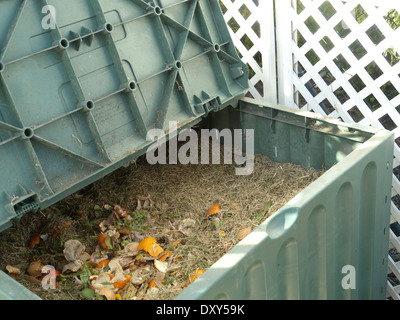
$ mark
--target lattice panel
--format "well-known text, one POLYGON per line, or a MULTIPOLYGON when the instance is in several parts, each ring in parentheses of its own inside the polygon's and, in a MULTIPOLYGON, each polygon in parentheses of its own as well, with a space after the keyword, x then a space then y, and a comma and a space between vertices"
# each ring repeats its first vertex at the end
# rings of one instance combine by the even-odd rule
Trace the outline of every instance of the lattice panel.
POLYGON ((261 25, 263 17, 260 13, 260 2, 265 0, 220 0, 220 5, 223 12, 225 20, 230 28, 229 29, 234 43, 242 61, 246 63, 250 70, 249 80, 250 84, 250 89, 248 95, 257 99, 263 99, 264 95, 264 75, 262 63, 262 45, 264 38, 261 33, 261 25))
MULTIPOLYGON (((287 6, 287 12, 277 12, 277 20, 291 18, 293 27, 292 42, 289 48, 293 54, 293 73, 288 81, 293 84, 294 103, 296 107, 339 118, 346 122, 358 122, 362 124, 383 127, 394 132, 396 139, 392 197, 392 222, 400 221, 400 179, 400 62, 400 1, 364 0, 343 1, 337 0, 326 1, 322 0, 293 0, 292 6, 287 6)), ((389 255, 389 273, 400 281, 400 266, 389 255)), ((388 280, 388 294, 398 300, 399 288, 388 280)), ((400 252, 400 243, 398 235, 391 231, 391 245, 400 252)), ((288 39, 278 39, 281 44, 288 39)))

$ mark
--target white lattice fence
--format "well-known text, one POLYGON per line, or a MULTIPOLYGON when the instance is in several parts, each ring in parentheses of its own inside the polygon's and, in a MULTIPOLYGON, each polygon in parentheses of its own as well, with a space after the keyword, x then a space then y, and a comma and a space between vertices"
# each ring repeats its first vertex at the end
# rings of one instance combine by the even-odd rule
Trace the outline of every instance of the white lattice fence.
MULTIPOLYGON (((363 124, 383 127, 394 132, 396 138, 391 212, 393 222, 400 221, 400 184, 398 179, 400 170, 400 62, 400 27, 400 1, 378 0, 355 0, 347 1, 333 0, 329 1, 319 0, 279 0, 277 7, 277 35, 280 96, 279 103, 339 118, 346 122, 358 122, 363 124)), ((389 255, 389 271, 392 281, 395 276, 395 283, 388 281, 388 294, 395 299, 399 299, 400 286, 396 287, 400 279, 400 264, 389 255)), ((400 252, 400 243, 399 238, 391 229, 390 244, 400 252)))
POLYGON ((275 41, 274 28, 273 1, 265 0, 220 0, 220 4, 237 50, 242 59, 248 66, 250 70, 250 86, 249 95, 256 99, 265 100, 276 103, 277 90, 276 85, 275 41), (264 54, 267 52, 272 53, 272 57, 270 54, 264 54))

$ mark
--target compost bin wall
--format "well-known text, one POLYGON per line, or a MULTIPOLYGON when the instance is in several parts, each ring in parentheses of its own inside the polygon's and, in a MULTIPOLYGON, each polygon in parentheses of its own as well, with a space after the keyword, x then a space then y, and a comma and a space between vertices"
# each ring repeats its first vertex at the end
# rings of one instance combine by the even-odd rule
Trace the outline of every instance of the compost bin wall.
POLYGON ((326 167, 327 172, 295 197, 236 246, 182 293, 176 299, 385 299, 386 283, 392 162, 393 158, 393 135, 387 131, 345 124, 308 113, 296 112, 291 109, 259 103, 249 99, 242 99, 239 109, 226 109, 209 119, 207 125, 221 129, 230 128, 255 129, 255 153, 263 153, 275 161, 289 161, 317 168, 326 167), (354 285, 347 276, 351 276, 354 271, 354 285))

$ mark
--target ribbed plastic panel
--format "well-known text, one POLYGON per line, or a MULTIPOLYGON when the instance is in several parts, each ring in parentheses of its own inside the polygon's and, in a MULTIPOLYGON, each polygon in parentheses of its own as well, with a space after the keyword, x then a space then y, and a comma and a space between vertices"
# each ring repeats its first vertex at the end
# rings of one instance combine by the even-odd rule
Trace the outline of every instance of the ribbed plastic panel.
POLYGON ((217 111, 229 104, 235 104, 248 88, 248 68, 239 58, 232 42, 217 0, 55 0, 49 1, 8 0, 0 2, 0 218, 0 231, 10 226, 10 221, 27 212, 50 205, 117 168, 128 163, 145 152, 150 142, 145 140, 148 130, 154 128, 168 130, 170 121, 178 121, 178 128, 194 124, 211 111, 217 111))

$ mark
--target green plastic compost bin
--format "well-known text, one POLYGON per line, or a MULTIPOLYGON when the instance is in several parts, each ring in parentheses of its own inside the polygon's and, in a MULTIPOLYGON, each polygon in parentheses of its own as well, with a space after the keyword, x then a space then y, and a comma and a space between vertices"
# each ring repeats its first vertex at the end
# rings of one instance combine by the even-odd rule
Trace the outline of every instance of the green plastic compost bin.
MULTIPOLYGON (((325 174, 293 199, 221 259, 183 292, 177 299, 377 299, 385 297, 393 152, 393 134, 384 130, 345 124, 313 114, 265 104, 243 97, 248 89, 248 68, 238 57, 217 0, 2 0, 0 7, 0 232, 10 227, 13 220, 47 207, 101 178, 118 168, 130 164, 156 142, 147 137, 150 129, 162 129, 169 138, 177 133, 170 130, 169 121, 176 121, 178 131, 199 124, 207 128, 255 130, 255 152, 264 154, 277 162, 292 162, 308 167, 329 169, 325 174), (349 266, 356 271, 356 287, 348 289, 342 283, 349 266)), ((33 299, 37 297, 0 271, 0 299, 33 299)))

